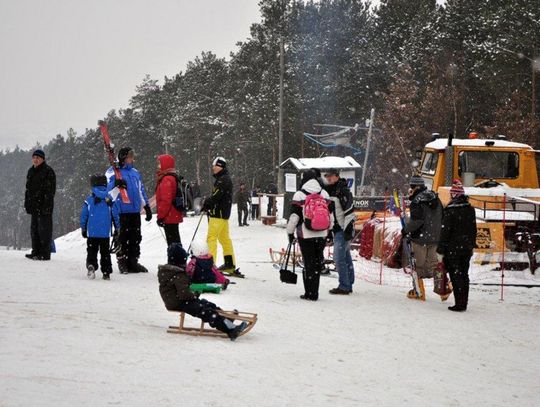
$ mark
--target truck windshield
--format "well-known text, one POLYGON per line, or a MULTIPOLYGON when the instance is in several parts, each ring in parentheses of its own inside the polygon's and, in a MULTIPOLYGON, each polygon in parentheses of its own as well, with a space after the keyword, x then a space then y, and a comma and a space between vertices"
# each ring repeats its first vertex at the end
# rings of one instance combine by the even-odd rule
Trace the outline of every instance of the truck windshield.
POLYGON ((459 154, 459 166, 458 171, 460 176, 465 172, 470 172, 475 174, 476 178, 490 179, 491 178, 517 178, 519 174, 519 157, 517 153, 511 152, 483 151, 461 151, 459 154))
POLYGON ((429 174, 431 175, 435 174, 436 166, 437 168, 438 157, 438 153, 428 152, 426 152, 422 163, 421 172, 425 174, 429 174))

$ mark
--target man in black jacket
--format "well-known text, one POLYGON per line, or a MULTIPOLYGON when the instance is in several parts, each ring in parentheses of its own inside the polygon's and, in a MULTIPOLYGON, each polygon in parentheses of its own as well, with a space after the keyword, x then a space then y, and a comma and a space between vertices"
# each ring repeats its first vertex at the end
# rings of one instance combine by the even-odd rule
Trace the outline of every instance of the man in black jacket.
POLYGON ((473 250, 476 245, 476 216, 475 211, 468 201, 468 197, 464 194, 464 190, 459 180, 456 180, 450 190, 451 200, 447 207, 444 209, 440 241, 437 248, 437 253, 441 256, 445 266, 449 273, 453 288, 455 301, 455 305, 447 308, 453 311, 461 312, 466 311, 468 303, 469 283, 468 269, 473 250))
POLYGON ((224 264, 219 269, 226 274, 233 275, 238 274, 236 270, 233 245, 229 235, 229 220, 231 211, 233 192, 233 184, 231 178, 228 173, 226 160, 222 157, 216 157, 211 165, 215 180, 211 196, 204 199, 202 209, 209 214, 209 220, 207 238, 207 244, 214 259, 217 259, 217 240, 221 244, 224 258, 224 264))
POLYGON ((33 166, 28 170, 26 183, 25 200, 24 204, 26 212, 31 215, 31 230, 32 252, 26 255, 27 258, 34 260, 50 260, 51 251, 52 229, 52 216, 54 205, 54 197, 56 189, 56 179, 55 174, 52 168, 45 163, 45 154, 43 150, 37 148, 32 155, 32 160, 33 166))
POLYGON ((442 216, 442 205, 436 193, 426 188, 423 178, 415 175, 411 177, 409 194, 410 204, 410 216, 403 231, 403 235, 409 234, 412 241, 412 248, 416 261, 417 271, 419 282, 420 296, 417 295, 414 290, 410 290, 407 294, 408 298, 425 300, 425 291, 423 281, 424 278, 432 278, 437 264, 437 255, 436 251, 440 236, 442 216))

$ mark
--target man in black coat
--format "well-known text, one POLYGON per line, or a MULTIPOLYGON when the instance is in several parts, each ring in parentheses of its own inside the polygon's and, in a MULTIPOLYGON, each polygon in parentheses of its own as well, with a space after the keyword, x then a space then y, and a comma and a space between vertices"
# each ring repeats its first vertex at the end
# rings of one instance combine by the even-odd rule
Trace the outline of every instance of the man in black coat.
POLYGON ((45 163, 45 154, 43 150, 37 148, 32 155, 32 160, 33 166, 28 170, 26 182, 25 200, 24 204, 26 212, 31 215, 31 230, 32 252, 26 255, 27 258, 34 260, 50 260, 51 251, 52 229, 52 216, 54 205, 54 197, 56 189, 56 179, 55 174, 52 168, 45 163))
POLYGON ((452 199, 443 212, 442 229, 440 241, 436 250, 440 258, 441 255, 445 266, 449 273, 453 288, 455 301, 455 305, 447 308, 453 311, 461 312, 466 311, 468 303, 469 283, 468 269, 473 250, 476 245, 476 218, 475 211, 468 201, 468 197, 464 193, 464 189, 459 181, 455 181, 450 191, 452 199))

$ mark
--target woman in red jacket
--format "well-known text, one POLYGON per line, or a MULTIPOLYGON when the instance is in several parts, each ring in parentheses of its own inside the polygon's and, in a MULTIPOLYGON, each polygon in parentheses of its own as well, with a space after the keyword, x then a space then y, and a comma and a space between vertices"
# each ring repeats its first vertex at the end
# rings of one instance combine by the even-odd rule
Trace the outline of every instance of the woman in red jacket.
POLYGON ((179 231, 179 225, 183 220, 182 212, 174 205, 177 189, 178 176, 175 169, 175 159, 170 155, 160 155, 158 158, 158 166, 156 192, 157 218, 157 225, 164 228, 168 247, 174 242, 181 243, 179 231))

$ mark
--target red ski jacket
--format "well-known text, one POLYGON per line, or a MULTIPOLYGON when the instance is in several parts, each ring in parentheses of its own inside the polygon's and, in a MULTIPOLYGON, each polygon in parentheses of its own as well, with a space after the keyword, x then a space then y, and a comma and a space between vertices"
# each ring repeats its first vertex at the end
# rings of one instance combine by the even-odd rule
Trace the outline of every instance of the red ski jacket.
POLYGON ((162 220, 166 224, 177 224, 183 222, 183 214, 173 206, 173 201, 176 195, 177 183, 177 178, 175 174, 175 159, 170 155, 160 155, 158 158, 160 165, 160 169, 157 173, 156 200, 157 210, 157 216, 158 220, 162 220))

